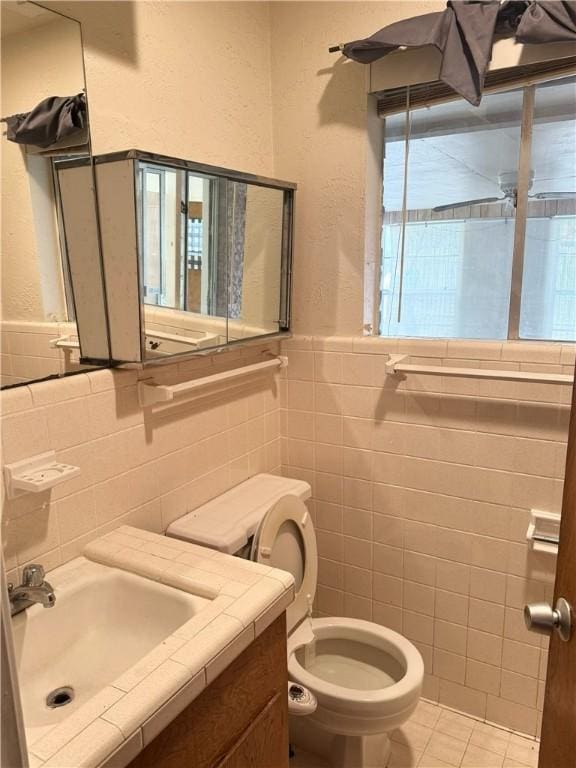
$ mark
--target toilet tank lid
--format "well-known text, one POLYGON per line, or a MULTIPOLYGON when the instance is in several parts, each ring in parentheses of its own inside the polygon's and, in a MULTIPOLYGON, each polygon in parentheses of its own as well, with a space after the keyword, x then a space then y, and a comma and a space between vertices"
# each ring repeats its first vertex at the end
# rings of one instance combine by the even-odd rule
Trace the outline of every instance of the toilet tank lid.
POLYGON ((304 481, 267 474, 258 474, 194 510, 175 521, 168 528, 165 535, 188 541, 230 554, 238 552, 254 534, 261 520, 276 502, 285 495, 292 494, 304 501, 310 497, 311 493, 310 485, 304 481))

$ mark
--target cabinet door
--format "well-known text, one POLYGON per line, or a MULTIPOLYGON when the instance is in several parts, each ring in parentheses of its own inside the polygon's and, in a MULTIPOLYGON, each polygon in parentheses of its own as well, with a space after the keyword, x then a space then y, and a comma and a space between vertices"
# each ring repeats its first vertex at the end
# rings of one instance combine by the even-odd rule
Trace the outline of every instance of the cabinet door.
POLYGON ((288 768, 289 759, 288 750, 286 711, 283 694, 277 694, 244 733, 238 742, 224 758, 217 768, 288 768))
POLYGON ((128 768, 213 768, 220 765, 227 755, 232 755, 236 747, 264 714, 271 702, 277 700, 279 706, 285 708, 285 714, 279 720, 285 733, 283 737, 286 747, 279 750, 283 762, 249 762, 245 765, 261 768, 284 768, 287 764, 288 735, 287 730, 287 676, 286 623, 284 614, 264 630, 261 635, 214 680, 203 693, 183 710, 161 733, 156 736, 130 764, 128 768))
POLYGON ((572 410, 568 441, 568 448, 557 567, 553 606, 560 597, 566 599, 571 606, 572 630, 568 642, 563 641, 556 631, 551 636, 544 706, 539 761, 540 768, 567 768, 575 764, 576 742, 576 631, 576 569, 574 563, 574 555, 576 551, 576 385, 573 391, 572 410))

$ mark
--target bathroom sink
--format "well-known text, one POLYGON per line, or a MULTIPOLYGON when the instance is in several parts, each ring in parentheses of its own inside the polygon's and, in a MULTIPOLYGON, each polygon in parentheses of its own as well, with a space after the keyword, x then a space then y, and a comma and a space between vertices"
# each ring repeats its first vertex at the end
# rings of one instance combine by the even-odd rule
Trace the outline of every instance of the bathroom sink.
POLYGON ((57 597, 54 607, 46 609, 36 604, 13 618, 13 632, 24 718, 29 744, 63 720, 105 686, 110 684, 179 627, 210 604, 211 600, 170 587, 122 570, 96 563, 80 557, 46 575, 57 597), (46 702, 47 696, 57 688, 73 688, 75 698, 63 707, 49 708, 46 702))

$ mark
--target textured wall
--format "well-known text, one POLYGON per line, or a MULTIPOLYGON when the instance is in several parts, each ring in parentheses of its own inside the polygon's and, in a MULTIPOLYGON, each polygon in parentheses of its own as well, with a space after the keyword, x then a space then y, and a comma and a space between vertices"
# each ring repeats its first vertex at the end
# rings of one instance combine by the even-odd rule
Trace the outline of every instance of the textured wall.
MULTIPOLYGON (((72 2, 46 4, 81 21, 84 39, 93 149, 95 154, 134 147, 193 160, 269 175, 273 172, 269 9, 267 3, 219 2, 182 3, 72 2)), ((3 151, 3 173, 11 175, 10 195, 3 200, 3 315, 5 319, 44 320, 44 315, 37 266, 36 246, 26 171, 18 146, 3 151)), ((49 78, 55 93, 75 92, 82 88, 81 61, 61 65, 66 46, 59 45, 59 56, 45 52, 48 24, 25 34, 39 38, 25 46, 8 38, 3 41, 3 114, 25 109, 47 94, 35 94, 34 88, 25 81, 27 70, 38 83, 37 72, 43 71, 43 84, 49 78), (22 66, 23 53, 30 65, 27 69, 22 66), (18 86, 15 94, 10 82, 18 86)), ((69 56, 78 58, 77 38, 69 56)))
POLYGON ((381 27, 403 18, 444 8, 443 2, 273 2, 271 6, 272 22, 272 74, 274 109, 274 139, 277 176, 295 181, 299 184, 296 210, 294 302, 294 329, 300 333, 336 333, 361 334, 363 321, 364 232, 366 208, 373 201, 365 196, 368 171, 374 172, 367 130, 368 104, 366 93, 368 68, 327 52, 329 46, 370 35, 381 27))
POLYGON ((82 21, 94 152, 100 153, 134 146, 149 150, 298 181, 294 321, 297 331, 361 333, 363 318, 363 291, 366 164, 368 160, 366 80, 368 69, 326 52, 330 44, 365 35, 394 20, 443 7, 441 2, 273 2, 165 2, 161 3, 87 2, 51 2, 50 6, 82 21))
POLYGON ((267 3, 243 2, 85 2, 51 2, 48 6, 81 20, 85 46, 86 71, 94 153, 101 153, 133 147, 201 162, 270 175, 272 170, 272 131, 269 10, 267 3))
MULTIPOLYGON (((2 116, 25 112, 47 96, 79 93, 84 87, 78 24, 59 19, 54 22, 12 34, 2 39, 2 87, 1 108, 2 116)), ((3 138, 2 143, 2 289, 1 311, 3 320, 39 321, 64 318, 47 317, 43 300, 41 271, 30 192, 30 183, 25 159, 21 147, 3 138)))

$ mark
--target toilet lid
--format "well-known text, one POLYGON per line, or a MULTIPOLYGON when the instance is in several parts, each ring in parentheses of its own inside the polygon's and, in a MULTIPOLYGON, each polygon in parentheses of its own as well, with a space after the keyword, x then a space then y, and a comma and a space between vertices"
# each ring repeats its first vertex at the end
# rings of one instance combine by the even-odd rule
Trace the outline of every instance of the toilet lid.
POLYGON ((287 628, 289 633, 305 616, 310 615, 316 590, 318 565, 316 538, 309 512, 302 500, 293 495, 285 495, 268 512, 263 518, 253 544, 252 559, 263 564, 290 572, 295 579, 295 600, 287 609, 287 628))

